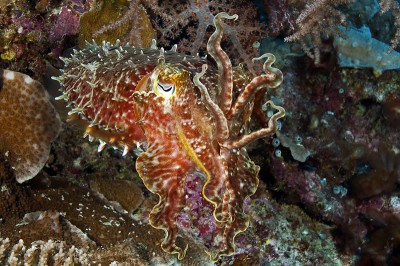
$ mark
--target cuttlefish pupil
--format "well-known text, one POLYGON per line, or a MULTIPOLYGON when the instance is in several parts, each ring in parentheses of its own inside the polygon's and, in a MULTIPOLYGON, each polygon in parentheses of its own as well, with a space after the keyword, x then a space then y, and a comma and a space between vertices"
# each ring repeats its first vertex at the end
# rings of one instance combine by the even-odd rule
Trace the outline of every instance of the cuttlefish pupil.
POLYGON ((171 94, 174 93, 175 89, 175 85, 173 84, 162 84, 160 83, 157 85, 159 89, 163 90, 165 92, 170 92, 171 94))

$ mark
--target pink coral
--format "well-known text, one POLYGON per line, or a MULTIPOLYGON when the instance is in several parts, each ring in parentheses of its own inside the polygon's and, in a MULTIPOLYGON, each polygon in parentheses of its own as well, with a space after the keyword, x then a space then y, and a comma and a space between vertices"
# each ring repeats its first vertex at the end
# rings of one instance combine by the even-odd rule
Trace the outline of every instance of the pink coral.
POLYGON ((232 50, 227 52, 237 60, 233 63, 243 62, 252 74, 256 73, 256 67, 252 60, 258 53, 258 50, 253 44, 260 39, 265 32, 257 18, 257 11, 252 3, 240 1, 228 1, 217 0, 213 1, 209 0, 189 0, 186 4, 182 4, 182 1, 164 2, 158 10, 165 10, 160 14, 162 22, 158 29, 162 35, 160 41, 164 44, 170 45, 180 40, 178 48, 181 52, 188 52, 194 55, 198 53, 205 48, 205 41, 210 34, 208 31, 209 27, 213 25, 213 21, 217 13, 222 12, 239 15, 239 21, 226 24, 224 40, 228 40, 231 44, 232 50))
POLYGON ((80 14, 77 12, 71 9, 66 6, 62 6, 58 15, 55 19, 53 26, 49 32, 48 41, 51 43, 56 43, 60 42, 65 39, 66 36, 77 35, 78 33, 79 18, 80 14))
POLYGON ((184 189, 186 197, 186 205, 185 212, 183 212, 178 216, 177 221, 180 226, 189 230, 192 235, 198 236, 204 240, 211 243, 213 236, 218 232, 218 228, 213 217, 213 205, 204 199, 202 195, 202 187, 204 182, 203 179, 205 178, 200 172, 198 173, 194 172, 186 176, 185 185, 184 189), (189 226, 192 225, 192 228, 189 226))

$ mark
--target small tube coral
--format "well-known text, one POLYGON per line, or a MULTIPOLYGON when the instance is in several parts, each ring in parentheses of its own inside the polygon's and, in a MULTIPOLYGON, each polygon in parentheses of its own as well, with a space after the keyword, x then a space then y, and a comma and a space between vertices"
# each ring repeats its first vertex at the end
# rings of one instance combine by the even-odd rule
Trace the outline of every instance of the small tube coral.
POLYGON ((34 177, 42 168, 48 159, 50 148, 50 143, 57 137, 60 127, 60 120, 54 108, 50 102, 49 97, 43 86, 38 82, 26 75, 21 73, 8 70, 0 70, 0 126, 1 130, 0 135, 0 152, 5 153, 12 167, 15 171, 15 176, 18 182, 21 183, 34 177))

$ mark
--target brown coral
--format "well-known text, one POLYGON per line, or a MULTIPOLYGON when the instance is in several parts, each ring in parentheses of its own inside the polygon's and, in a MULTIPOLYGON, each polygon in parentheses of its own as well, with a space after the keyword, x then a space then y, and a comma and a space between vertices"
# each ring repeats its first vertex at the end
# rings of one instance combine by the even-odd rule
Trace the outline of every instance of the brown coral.
POLYGON ((110 180, 98 178, 90 180, 90 188, 100 194, 108 200, 114 203, 119 205, 130 214, 131 214, 140 206, 144 199, 142 191, 136 184, 131 181, 127 180, 110 180))
POLYGON ((72 247, 67 246, 65 242, 49 240, 47 242, 39 240, 31 243, 26 246, 25 247, 24 242, 21 238, 17 244, 10 246, 10 241, 8 238, 4 239, 0 238, 0 261, 3 260, 7 263, 6 265, 28 265, 89 265, 88 256, 85 251, 71 246, 72 247))
POLYGON ((54 108, 50 102, 49 97, 42 85, 25 74, 8 70, 3 70, 0 74, 0 126, 1 130, 0 135, 0 151, 5 154, 14 170, 17 181, 21 183, 34 177, 42 168, 48 159, 50 148, 50 143, 57 137, 60 127, 60 120, 54 108))
POLYGON ((113 43, 118 39, 120 39, 124 42, 128 42, 132 45, 140 47, 150 47, 152 39, 155 39, 155 32, 151 24, 150 19, 144 7, 140 4, 138 0, 132 1, 119 0, 115 1, 95 1, 92 5, 92 9, 80 17, 79 32, 79 47, 85 47, 85 41, 92 41, 93 38, 98 44, 102 41, 107 41, 113 43))

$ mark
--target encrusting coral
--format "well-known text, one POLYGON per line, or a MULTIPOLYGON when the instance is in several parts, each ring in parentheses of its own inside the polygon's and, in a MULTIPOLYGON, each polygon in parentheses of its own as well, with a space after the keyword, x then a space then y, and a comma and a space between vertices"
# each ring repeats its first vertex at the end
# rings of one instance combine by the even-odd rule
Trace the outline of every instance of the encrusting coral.
POLYGON ((104 197, 108 200, 111 201, 111 205, 119 204, 114 208, 126 210, 127 213, 131 215, 142 203, 144 198, 142 190, 134 183, 130 181, 126 180, 113 180, 112 182, 99 178, 94 178, 90 180, 90 188, 98 193, 100 197, 104 197))
POLYGON ((151 43, 151 40, 155 38, 156 34, 153 28, 149 17, 144 7, 140 4, 138 0, 132 1, 121 0, 115 1, 101 1, 103 0, 94 2, 90 11, 81 16, 79 26, 79 47, 85 47, 85 41, 94 40, 98 42, 105 41, 114 43, 118 38, 124 42, 128 42, 132 45, 140 47, 149 47, 151 43))
POLYGON ((18 182, 21 183, 34 177, 42 168, 45 164, 48 158, 50 149, 50 143, 57 137, 60 127, 60 121, 58 115, 51 103, 48 95, 44 88, 41 84, 25 74, 8 70, 2 70, 0 74, 0 126, 1 130, 0 135, 0 152, 5 153, 6 157, 15 171, 15 176, 18 182))

